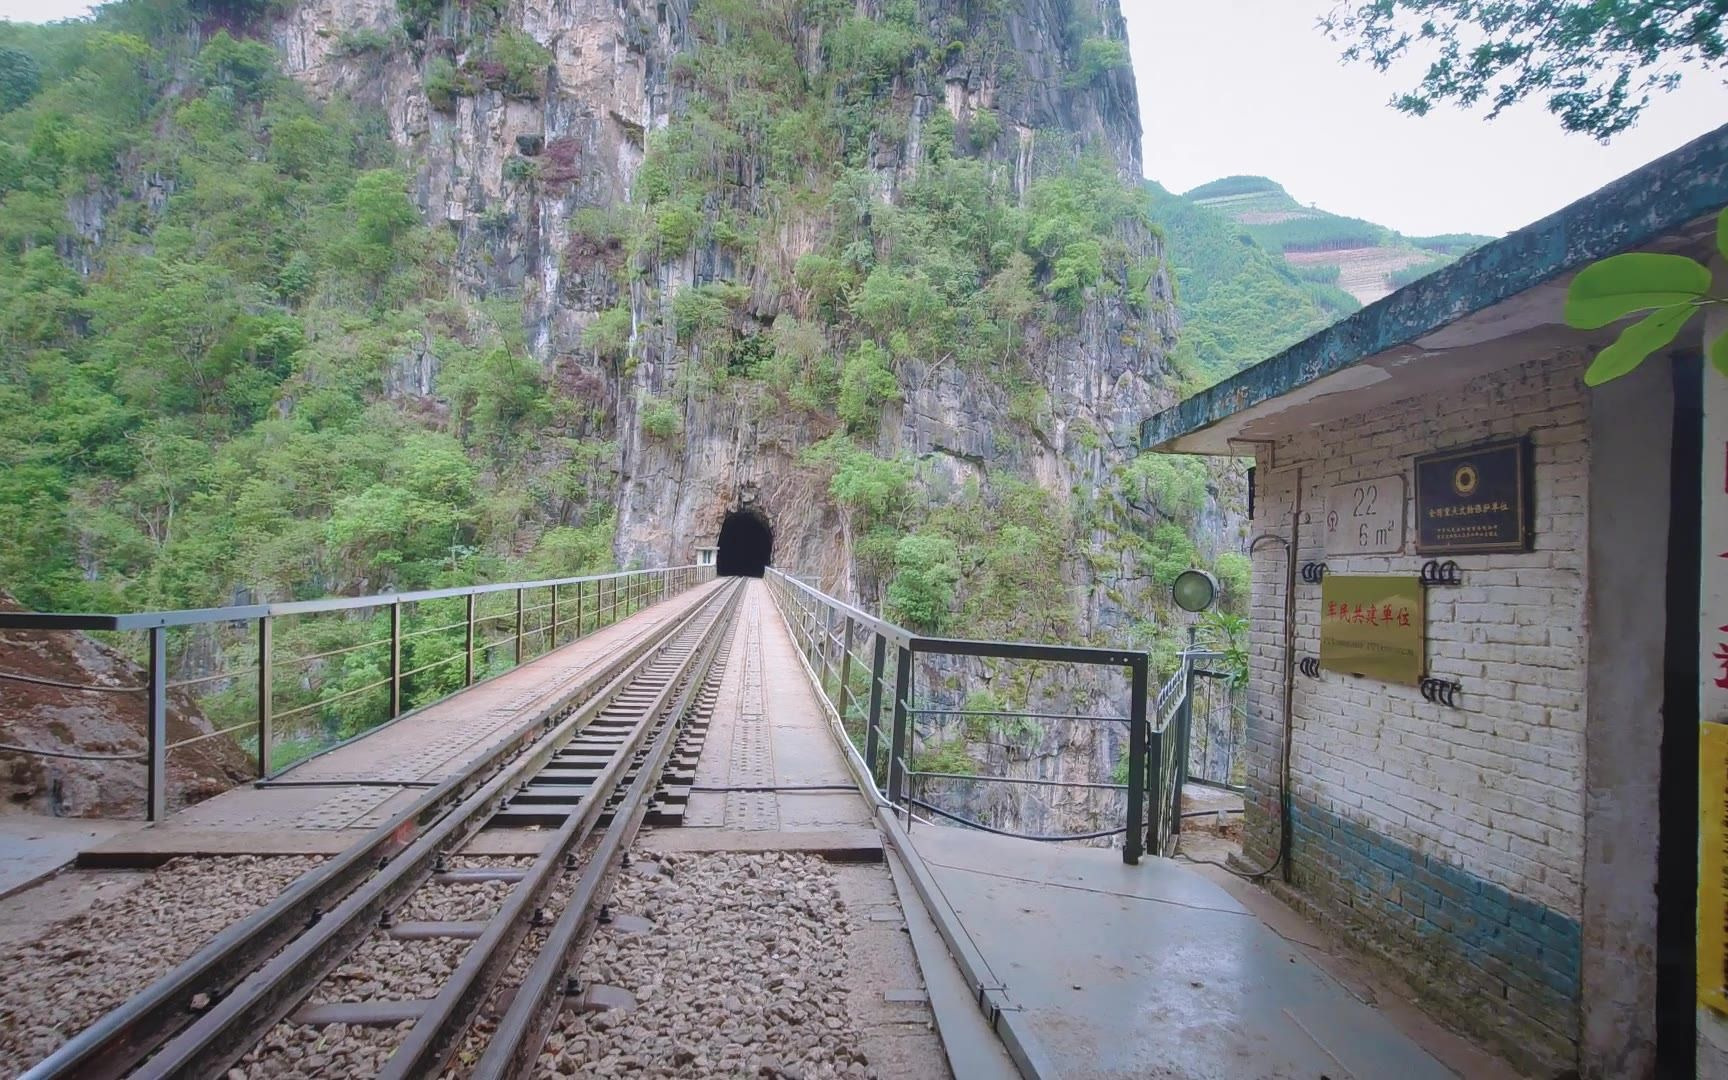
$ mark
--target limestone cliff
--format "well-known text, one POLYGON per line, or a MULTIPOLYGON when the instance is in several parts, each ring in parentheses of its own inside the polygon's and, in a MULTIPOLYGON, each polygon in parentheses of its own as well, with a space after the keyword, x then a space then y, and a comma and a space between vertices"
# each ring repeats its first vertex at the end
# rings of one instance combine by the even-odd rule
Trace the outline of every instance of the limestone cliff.
MULTIPOLYGON (((1021 241, 1021 261, 981 246, 975 285, 986 291, 1016 271, 1033 306, 993 322, 1009 343, 992 363, 864 325, 859 298, 922 234, 881 224, 916 197, 923 223, 966 213, 964 194, 932 212, 918 183, 963 161, 1005 219, 1093 193, 1080 181, 1046 198, 1037 185, 1089 162, 1129 189, 1141 175, 1139 122, 1117 0, 924 0, 922 4, 580 0, 501 6, 484 27, 485 5, 415 4, 393 0, 299 0, 268 29, 290 73, 315 92, 381 108, 414 174, 416 199, 425 218, 446 223, 455 246, 451 272, 470 300, 519 299, 527 346, 561 393, 586 405, 577 433, 616 442, 616 552, 624 565, 683 563, 714 538, 727 511, 751 506, 773 526, 776 563, 873 608, 882 606, 895 552, 867 549, 871 515, 835 496, 833 459, 810 451, 838 432, 877 460, 909 463, 915 494, 896 511, 901 532, 964 500, 988 517, 1008 480, 1036 485, 1052 509, 1051 564, 1028 568, 1054 585, 1044 602, 1057 609, 1016 624, 997 606, 994 625, 948 627, 961 636, 982 631, 1121 643, 1147 616, 1153 579, 1132 536, 1149 531, 1157 516, 1121 497, 1118 469, 1134 454, 1135 422, 1171 399, 1165 360, 1177 328, 1160 238, 1133 214, 1111 222, 1102 237, 1021 241), (822 397, 854 392, 850 358, 873 348, 890 380, 861 397, 877 411, 863 421, 822 397), (799 391, 749 365, 798 352, 808 352, 799 391), (853 315, 839 314, 811 269, 833 265, 853 315), (783 131, 801 109, 810 113, 814 153, 783 131), (509 73, 505 45, 533 58, 520 79, 509 73)), ((1095 780, 1117 757, 1117 737, 1079 727, 1056 732, 1009 767, 1095 780)), ((440 387, 431 350, 398 360, 390 393, 435 400, 440 387)), ((1100 701, 1111 693, 1090 683, 1064 691, 1100 701)), ((939 268, 919 265, 905 280, 938 282, 939 268)), ((932 322, 953 314, 952 299, 930 308, 932 322)), ((975 344, 965 324, 951 334, 963 349, 975 344)))

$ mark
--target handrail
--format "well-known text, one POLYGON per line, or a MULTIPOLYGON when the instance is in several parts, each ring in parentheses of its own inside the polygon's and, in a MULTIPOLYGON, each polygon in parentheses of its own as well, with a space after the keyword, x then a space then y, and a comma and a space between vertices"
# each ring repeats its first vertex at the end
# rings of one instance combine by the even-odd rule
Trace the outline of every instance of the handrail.
POLYGON ((765 576, 771 580, 779 580, 808 594, 813 598, 843 614, 854 619, 857 624, 894 642, 904 644, 918 637, 914 632, 867 613, 853 606, 824 593, 798 578, 772 567, 765 568, 765 576))
POLYGON ((133 613, 86 613, 0 612, 0 630, 16 629, 73 630, 137 630, 194 625, 211 622, 229 622, 422 602, 431 600, 613 580, 649 573, 702 569, 694 563, 674 567, 620 571, 607 574, 368 595, 360 597, 333 597, 314 600, 242 605, 214 608, 145 611, 133 613))
MULTIPOLYGON (((273 725, 381 690, 377 707, 363 706, 363 732, 405 716, 404 696, 418 689, 406 680, 432 669, 462 661, 459 691, 489 676, 500 649, 514 648, 506 657, 513 668, 560 646, 559 629, 575 622, 575 631, 563 644, 622 620, 639 609, 714 579, 714 566, 685 564, 681 566, 351 597, 180 610, 121 613, 0 612, 0 630, 53 631, 146 631, 148 639, 145 685, 134 687, 87 686, 3 671, 0 677, 72 690, 143 693, 145 701, 146 818, 155 822, 167 815, 168 751, 221 736, 255 729, 257 776, 262 780, 277 774, 272 761, 273 725), (171 628, 227 623, 255 640, 256 663, 176 681, 169 681, 167 638, 171 628), (251 681, 255 718, 170 743, 166 735, 171 691, 211 683, 231 683, 251 681), (375 612, 354 625, 388 614, 388 636, 294 657, 275 655, 273 622, 276 618, 362 610, 375 612), (276 712, 276 668, 294 668, 367 650, 383 651, 388 667, 383 678, 327 696, 318 688, 313 699, 276 712), (403 641, 447 629, 465 632, 451 654, 405 670, 403 641), (404 606, 446 599, 466 599, 464 618, 445 625, 404 630, 404 606), (485 595, 515 592, 513 611, 483 614, 479 599, 485 595), (548 602, 525 605, 526 592, 550 589, 548 602), (576 586, 562 601, 576 616, 560 620, 560 588, 576 586), (544 624, 529 625, 528 615, 551 611, 544 624)), ((7 745, 4 752, 56 757, 75 757, 71 753, 7 745)), ((229 634, 223 647, 243 646, 242 635, 229 634)))
MULTIPOLYGON (((1123 827, 1063 836, 1023 836, 1038 841, 1093 839, 1125 832, 1124 862, 1137 863, 1147 839, 1161 837, 1168 784, 1168 741, 1147 722, 1150 658, 1147 652, 1120 649, 924 636, 869 614, 773 567, 765 575, 816 689, 841 720, 863 719, 862 765, 872 775, 886 774, 886 800, 907 812, 919 805, 944 817, 1008 835, 1022 835, 992 828, 931 806, 916 796, 919 779, 940 774, 910 767, 917 715, 1000 715, 994 710, 915 708, 913 704, 914 661, 918 654, 1026 660, 1126 669, 1129 680, 1129 713, 1126 717, 1035 713, 1044 718, 1125 721, 1129 729, 1127 804, 1123 827), (853 686, 854 664, 869 663, 869 698, 867 707, 853 686), (870 661, 852 650, 860 634, 870 661)), ((1043 786, 1075 786, 1096 789, 1105 785, 1048 782, 1043 786)), ((1013 779, 970 775, 971 780, 988 782, 1013 779)))

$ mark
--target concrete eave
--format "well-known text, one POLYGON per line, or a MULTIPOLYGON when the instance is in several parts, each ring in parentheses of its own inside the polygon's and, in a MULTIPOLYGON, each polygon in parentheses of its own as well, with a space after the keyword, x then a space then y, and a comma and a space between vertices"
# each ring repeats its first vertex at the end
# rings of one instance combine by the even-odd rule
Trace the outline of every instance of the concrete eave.
POLYGON ((1210 454, 1251 453, 1251 444, 1412 396, 1446 389, 1481 374, 1528 359, 1538 349, 1601 345, 1613 339, 1617 327, 1589 334, 1565 328, 1560 318, 1566 284, 1579 269, 1599 259, 1628 250, 1670 251, 1704 258, 1713 247, 1714 217, 1728 201, 1728 128, 1727 124, 1528 227, 1481 248, 1268 359, 1141 422, 1142 450, 1210 454))

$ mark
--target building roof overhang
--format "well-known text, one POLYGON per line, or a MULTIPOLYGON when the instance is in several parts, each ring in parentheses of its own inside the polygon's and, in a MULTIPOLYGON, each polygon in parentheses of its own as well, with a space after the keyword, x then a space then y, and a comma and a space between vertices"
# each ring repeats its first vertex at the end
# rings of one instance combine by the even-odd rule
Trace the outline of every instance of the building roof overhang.
MULTIPOLYGON (((1604 345, 1618 333, 1619 325, 1588 333, 1566 328, 1561 317, 1566 285, 1577 271, 1598 259, 1629 250, 1672 252, 1705 259, 1713 249, 1715 216, 1728 201, 1728 128, 1727 124, 1535 223, 1481 248, 1285 350, 1141 422, 1141 449, 1181 453, 1246 454, 1254 444, 1425 393, 1444 392, 1477 376, 1553 350, 1604 345)), ((1699 334, 1697 319, 1687 333, 1699 334)))

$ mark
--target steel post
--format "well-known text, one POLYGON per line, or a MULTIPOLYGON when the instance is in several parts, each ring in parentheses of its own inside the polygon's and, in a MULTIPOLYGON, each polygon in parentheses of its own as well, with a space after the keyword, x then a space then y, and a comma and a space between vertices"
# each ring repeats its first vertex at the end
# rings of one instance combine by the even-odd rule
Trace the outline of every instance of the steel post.
POLYGON ((464 686, 472 685, 473 681, 476 594, 469 592, 466 597, 465 665, 464 670, 464 686))
POLYGON ((573 641, 580 638, 583 633, 583 608, 584 588, 582 583, 578 581, 577 586, 576 603, 575 632, 572 638, 573 641))
POLYGON ((514 665, 518 666, 522 663, 523 653, 524 589, 518 587, 515 592, 514 643, 514 665))
POLYGON ((843 625, 839 678, 840 686, 835 704, 840 715, 843 727, 849 713, 848 701, 850 696, 849 679, 852 661, 851 651, 854 629, 854 621, 851 616, 846 616, 843 625))
POLYGON ((147 704, 147 816, 150 821, 162 821, 166 816, 167 788, 166 754, 167 742, 166 721, 167 715, 166 627, 149 628, 149 648, 147 704))
POLYGON ((401 715, 401 674, 402 670, 401 655, 401 606, 400 601, 390 604, 390 661, 389 666, 390 694, 389 715, 393 719, 401 715))
POLYGON ((833 619, 834 613, 831 608, 823 605, 822 612, 821 648, 822 676, 824 688, 833 674, 833 666, 831 660, 833 619))
POLYGON ((551 587, 549 634, 549 640, 547 650, 551 651, 557 647, 559 595, 559 586, 555 582, 551 587))
POLYGON ((899 803, 904 795, 905 769, 903 763, 910 742, 908 702, 911 690, 912 650, 901 645, 897 650, 896 682, 888 770, 888 798, 890 802, 899 803))
POLYGON ((880 750, 880 723, 882 711, 882 693, 885 674, 887 643, 886 638, 879 633, 874 636, 869 704, 866 719, 865 761, 873 777, 878 774, 878 761, 880 750))
MULTIPOLYGON (((1148 657, 1143 653, 1134 658, 1130 666, 1131 696, 1130 700, 1127 817, 1123 859, 1129 865, 1138 864, 1147 843, 1141 831, 1145 805, 1148 739, 1147 705, 1149 690, 1148 657)), ((1154 802, 1158 789, 1154 786, 1154 802)), ((1154 853, 1163 854, 1154 847, 1154 853)))
POLYGON ((269 616, 258 618, 257 695, 258 745, 257 752, 258 776, 262 779, 270 774, 271 758, 273 690, 272 657, 272 624, 269 616))
POLYGON ((1181 826, 1181 801, 1188 774, 1188 762, 1191 734, 1191 720, 1195 686, 1194 641, 1194 629, 1190 627, 1190 652, 1184 656, 1184 698, 1174 725, 1176 742, 1173 757, 1172 799, 1170 833, 1173 837, 1179 835, 1181 826))

